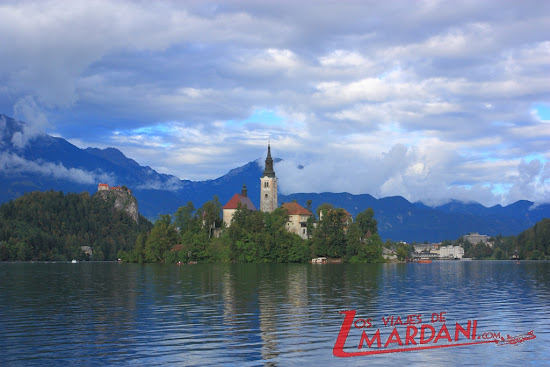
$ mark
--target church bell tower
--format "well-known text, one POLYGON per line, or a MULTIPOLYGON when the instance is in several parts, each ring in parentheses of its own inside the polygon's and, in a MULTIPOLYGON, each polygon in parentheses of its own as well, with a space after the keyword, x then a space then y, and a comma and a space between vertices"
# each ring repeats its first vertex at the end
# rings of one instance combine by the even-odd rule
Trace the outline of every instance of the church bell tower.
POLYGON ((274 172, 273 167, 273 160, 271 156, 270 148, 270 144, 268 144, 268 151, 267 156, 265 160, 265 167, 262 178, 260 178, 261 182, 261 187, 260 210, 264 212, 272 212, 278 207, 277 190, 277 179, 274 172))

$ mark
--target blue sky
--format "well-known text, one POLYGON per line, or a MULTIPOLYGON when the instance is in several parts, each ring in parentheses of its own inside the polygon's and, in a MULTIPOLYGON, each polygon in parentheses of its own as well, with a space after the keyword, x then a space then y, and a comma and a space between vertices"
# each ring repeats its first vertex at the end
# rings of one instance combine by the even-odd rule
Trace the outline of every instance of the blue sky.
POLYGON ((412 201, 439 204, 452 198, 487 205, 508 204, 521 199, 550 203, 550 1, 302 1, 298 2, 264 1, 5 1, 0 2, 0 112, 27 122, 29 134, 41 131, 64 138, 80 147, 115 147, 141 164, 182 179, 201 180, 217 178, 233 168, 265 156, 267 141, 271 142, 273 155, 284 159, 277 168, 281 193, 332 191, 369 194, 378 197, 400 195, 412 201))

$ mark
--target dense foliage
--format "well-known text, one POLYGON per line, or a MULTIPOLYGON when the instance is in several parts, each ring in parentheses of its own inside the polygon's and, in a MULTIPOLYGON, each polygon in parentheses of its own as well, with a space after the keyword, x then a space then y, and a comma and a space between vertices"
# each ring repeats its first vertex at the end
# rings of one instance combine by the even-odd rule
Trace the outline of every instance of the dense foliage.
POLYGON ((140 233, 145 233, 151 229, 151 223, 144 217, 139 217, 139 225, 125 212, 114 209, 112 202, 90 195, 86 192, 79 194, 64 194, 60 192, 48 191, 50 192, 32 192, 0 206, 0 260, 18 260, 59 261, 75 259, 86 260, 86 256, 81 247, 90 246, 93 252, 93 260, 115 260, 119 250, 129 250, 133 248, 140 233))
POLYGON ((545 218, 530 228, 522 232, 517 236, 504 237, 499 235, 488 240, 494 244, 492 246, 482 243, 472 244, 462 238, 458 239, 455 243, 464 247, 465 253, 463 256, 476 259, 488 259, 505 260, 517 255, 520 259, 539 260, 545 259, 550 256, 550 218, 545 218))
POLYGON ((319 222, 314 224, 314 217, 308 223, 308 230, 311 234, 310 239, 304 240, 298 235, 288 232, 286 228, 289 217, 285 209, 279 208, 272 212, 250 211, 245 208, 238 208, 229 227, 223 226, 221 218, 221 205, 216 197, 196 210, 192 202, 179 208, 174 215, 164 215, 159 218, 148 236, 140 235, 133 251, 120 251, 119 256, 129 262, 237 262, 241 263, 256 262, 282 263, 307 262, 313 257, 324 256, 352 262, 382 262, 382 243, 377 233, 376 222, 371 208, 360 215, 357 223, 349 223, 342 209, 331 210, 329 205, 322 206, 327 212, 319 222))

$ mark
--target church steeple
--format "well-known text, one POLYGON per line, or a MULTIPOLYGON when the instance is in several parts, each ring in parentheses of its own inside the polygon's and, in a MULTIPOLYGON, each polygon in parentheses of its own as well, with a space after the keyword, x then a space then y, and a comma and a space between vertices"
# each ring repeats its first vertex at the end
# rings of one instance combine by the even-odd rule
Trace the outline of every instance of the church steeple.
POLYGON ((262 178, 260 178, 261 182, 261 189, 260 210, 264 212, 272 212, 278 207, 277 192, 277 178, 274 171, 273 166, 273 160, 271 156, 270 145, 268 143, 268 151, 267 156, 265 160, 265 167, 262 178))
POLYGON ((275 177, 275 173, 273 167, 273 160, 271 156, 270 148, 270 144, 268 144, 268 151, 267 156, 265 160, 265 170, 264 168, 263 176, 271 177, 275 177))

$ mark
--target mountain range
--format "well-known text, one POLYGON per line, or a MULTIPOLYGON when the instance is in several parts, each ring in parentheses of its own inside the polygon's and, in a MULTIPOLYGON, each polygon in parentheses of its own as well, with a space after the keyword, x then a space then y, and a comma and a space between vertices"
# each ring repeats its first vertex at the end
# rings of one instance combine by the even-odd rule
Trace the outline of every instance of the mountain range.
MULTIPOLYGON (((140 213, 153 220, 160 214, 175 213, 178 208, 191 200, 197 208, 217 194, 222 206, 246 184, 249 196, 255 206, 259 207, 260 190, 259 179, 263 171, 263 159, 259 158, 240 167, 232 169, 217 179, 202 181, 181 180, 173 175, 162 174, 127 157, 117 149, 79 148, 64 139, 32 130, 24 123, 0 113, 0 204, 32 191, 97 192, 98 182, 106 183, 112 186, 125 185, 131 189, 138 202, 140 213)), ((376 199, 368 194, 326 193, 298 193, 287 195, 279 194, 279 204, 295 200, 303 206, 311 199, 313 211, 322 203, 329 203, 345 209, 354 215, 370 207, 374 210, 380 235, 384 239, 413 242, 453 240, 472 231, 488 235, 516 235, 542 219, 550 217, 550 204, 535 205, 529 201, 519 201, 507 206, 486 207, 478 203, 467 203, 455 201, 436 207, 430 207, 420 203, 412 203, 399 196, 376 199)), ((275 171, 280 160, 275 159, 275 171)))

